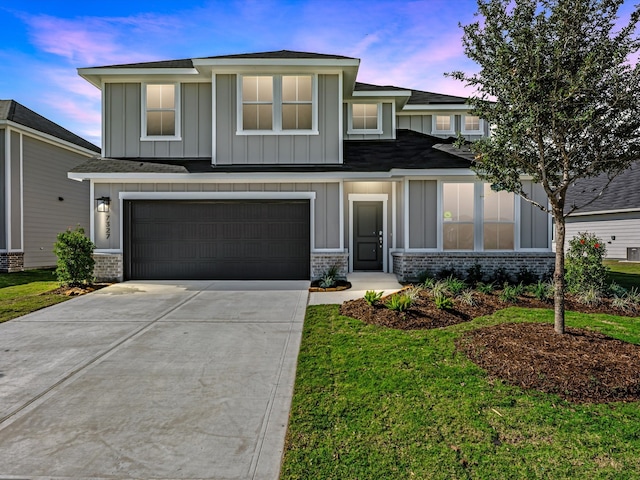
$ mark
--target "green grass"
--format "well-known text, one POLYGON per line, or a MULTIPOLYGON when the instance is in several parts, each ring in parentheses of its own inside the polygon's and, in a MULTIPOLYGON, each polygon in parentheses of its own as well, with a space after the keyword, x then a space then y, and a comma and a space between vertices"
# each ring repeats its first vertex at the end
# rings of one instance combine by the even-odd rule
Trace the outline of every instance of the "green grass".
POLYGON ((56 280, 52 270, 29 270, 29 271, 6 274, 0 274, 0 323, 31 312, 63 301, 69 298, 63 295, 45 293, 55 289, 59 286, 56 280))
MULTIPOLYGON (((491 316, 443 329, 404 332, 373 326, 340 315, 336 305, 309 306, 306 317, 281 479, 491 479, 566 478, 615 479, 640 478, 640 403, 589 405, 570 404, 556 396, 509 386, 499 381, 489 381, 483 371, 455 350, 454 340, 468 330, 495 323, 531 321, 553 322, 553 311, 508 308, 491 316)), ((634 343, 640 343, 640 319, 568 312, 566 325, 597 329, 609 335, 634 343)))
POLYGON ((633 287, 640 288, 640 263, 635 263, 621 262, 614 260, 605 260, 604 263, 609 270, 607 276, 609 281, 614 281, 620 285, 628 289, 633 287))

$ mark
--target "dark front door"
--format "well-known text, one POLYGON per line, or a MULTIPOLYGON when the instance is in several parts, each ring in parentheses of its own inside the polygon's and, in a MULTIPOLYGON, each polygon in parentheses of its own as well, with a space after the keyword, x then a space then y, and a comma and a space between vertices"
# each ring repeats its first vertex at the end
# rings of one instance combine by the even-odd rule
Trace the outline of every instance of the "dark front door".
POLYGON ((382 270, 383 266, 383 262, 382 241, 383 237, 382 226, 383 202, 364 202, 354 202, 354 262, 353 266, 354 270, 382 270))
POLYGON ((125 202, 125 279, 216 279, 237 280, 308 279, 310 275, 310 217, 308 200, 231 200, 175 201, 136 200, 125 202))

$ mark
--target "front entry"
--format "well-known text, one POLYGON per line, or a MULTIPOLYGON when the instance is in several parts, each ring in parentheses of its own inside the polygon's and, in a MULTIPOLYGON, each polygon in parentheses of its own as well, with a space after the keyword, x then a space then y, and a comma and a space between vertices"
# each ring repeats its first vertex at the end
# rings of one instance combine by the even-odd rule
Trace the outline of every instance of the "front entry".
POLYGON ((353 233, 354 250, 353 269, 358 270, 381 271, 383 268, 383 202, 375 201, 359 201, 353 203, 354 224, 353 233))

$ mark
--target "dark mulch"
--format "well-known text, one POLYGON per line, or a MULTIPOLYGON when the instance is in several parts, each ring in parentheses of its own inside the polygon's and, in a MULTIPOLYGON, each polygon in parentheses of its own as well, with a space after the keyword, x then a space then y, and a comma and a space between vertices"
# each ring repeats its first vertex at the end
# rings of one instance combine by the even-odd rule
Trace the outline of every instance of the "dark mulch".
POLYGON ((568 328, 565 335, 556 335, 551 324, 531 323, 506 323, 474 330, 457 341, 457 346, 475 363, 487 371, 490 376, 525 389, 534 389, 558 395, 571 402, 600 403, 615 401, 640 401, 640 346, 614 339, 593 331, 568 328))
MULTIPOLYGON (((614 401, 640 401, 640 346, 613 339, 598 333, 577 329, 567 329, 567 335, 557 335, 549 324, 519 323, 500 325, 474 330, 458 341, 457 345, 472 361, 488 371, 489 375, 513 385, 557 394, 569 401, 598 403, 614 401)), ((500 300, 497 293, 489 294, 474 293, 475 306, 468 306, 456 298, 453 309, 443 310, 437 309, 431 297, 425 292, 421 292, 407 312, 391 311, 383 305, 385 299, 370 307, 363 298, 343 303, 339 313, 375 325, 404 330, 439 328, 464 322, 512 306, 531 308, 553 308, 552 303, 525 296, 520 297, 516 303, 506 303, 500 300)), ((629 312, 612 306, 610 300, 605 299, 598 305, 584 305, 568 295, 566 303, 566 310, 587 313, 605 313, 622 316, 638 316, 639 312, 629 312)))
POLYGON ((96 283, 92 284, 77 286, 61 286, 54 290, 44 293, 48 295, 52 294, 56 294, 70 296, 77 296, 89 293, 100 289, 106 287, 110 285, 110 283, 96 283))

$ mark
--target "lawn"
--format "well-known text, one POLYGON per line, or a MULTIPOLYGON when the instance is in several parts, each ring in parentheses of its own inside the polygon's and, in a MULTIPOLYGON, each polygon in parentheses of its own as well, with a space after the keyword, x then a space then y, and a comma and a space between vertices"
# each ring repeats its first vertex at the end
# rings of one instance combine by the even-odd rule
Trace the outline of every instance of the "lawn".
POLYGON ((633 287, 640 289, 640 263, 621 262, 614 260, 605 260, 604 264, 609 269, 608 276, 608 281, 614 281, 625 288, 629 289, 633 287))
POLYGON ((64 295, 46 293, 56 289, 59 285, 55 278, 52 270, 29 270, 29 271, 6 274, 0 274, 0 323, 31 312, 63 301, 70 298, 64 295))
MULTIPOLYGON (((281 479, 475 479, 554 478, 624 479, 640 477, 640 403, 572 404, 552 395, 522 390, 488 378, 484 372, 455 349, 454 340, 468 330, 503 322, 553 322, 553 311, 509 308, 488 316, 442 329, 401 331, 371 325, 339 315, 337 305, 309 306, 306 317, 281 479)), ((568 312, 567 326, 592 328, 625 341, 640 343, 640 322, 635 318, 568 312)))

